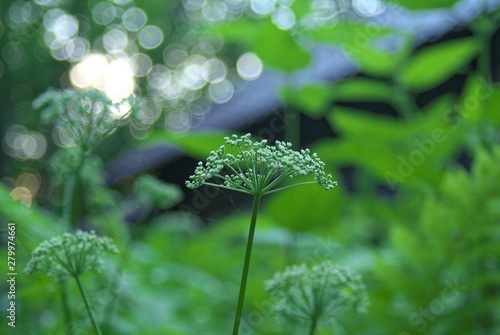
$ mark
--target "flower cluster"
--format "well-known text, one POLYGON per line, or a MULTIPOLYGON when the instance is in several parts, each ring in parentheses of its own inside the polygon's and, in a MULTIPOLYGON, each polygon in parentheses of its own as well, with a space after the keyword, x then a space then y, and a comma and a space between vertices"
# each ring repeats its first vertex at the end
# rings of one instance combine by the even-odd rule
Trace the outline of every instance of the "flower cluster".
POLYGON ((57 90, 51 89, 38 97, 33 103, 34 108, 42 110, 42 120, 48 123, 53 123, 59 131, 59 137, 65 138, 65 146, 78 145, 85 153, 93 149, 100 141, 113 132, 123 123, 128 121, 129 117, 135 115, 137 105, 135 101, 123 101, 118 103, 114 103, 102 92, 96 89, 76 91, 74 90, 57 90))
POLYGON ((196 188, 202 185, 209 185, 252 194, 267 194, 276 191, 276 187, 286 178, 314 174, 314 182, 320 184, 324 189, 331 190, 336 184, 331 175, 326 175, 324 171, 325 164, 315 154, 311 154, 308 149, 297 151, 291 149, 291 143, 276 141, 275 146, 269 146, 265 140, 254 142, 250 139, 250 133, 240 137, 236 135, 224 138, 226 143, 229 147, 236 147, 238 152, 234 155, 226 152, 226 146, 221 146, 217 151, 212 151, 205 164, 199 163, 194 174, 186 184, 190 188, 196 188), (221 180, 224 184, 217 184, 207 181, 213 178, 221 180), (225 174, 222 170, 226 170, 227 174, 225 174))
POLYGON ((137 194, 139 202, 145 205, 157 207, 163 209, 171 208, 173 206, 179 203, 183 198, 182 192, 177 185, 169 184, 165 183, 151 175, 143 175, 138 178, 135 184, 135 190, 137 194))
POLYGON ((101 257, 104 252, 118 253, 118 249, 110 238, 106 237, 98 237, 94 231, 88 232, 78 231, 75 233, 68 233, 52 238, 41 243, 32 253, 31 258, 26 267, 25 273, 30 274, 38 270, 44 271, 49 277, 55 281, 59 281, 68 277, 77 277, 89 270, 101 271, 103 264, 101 257))
POLYGON ((284 272, 275 274, 271 280, 266 281, 266 290, 272 294, 275 299, 274 311, 278 317, 302 320, 313 320, 331 322, 340 312, 354 308, 359 313, 364 313, 369 303, 365 287, 360 275, 345 267, 334 265, 329 261, 325 261, 309 268, 305 265, 287 267, 284 272))

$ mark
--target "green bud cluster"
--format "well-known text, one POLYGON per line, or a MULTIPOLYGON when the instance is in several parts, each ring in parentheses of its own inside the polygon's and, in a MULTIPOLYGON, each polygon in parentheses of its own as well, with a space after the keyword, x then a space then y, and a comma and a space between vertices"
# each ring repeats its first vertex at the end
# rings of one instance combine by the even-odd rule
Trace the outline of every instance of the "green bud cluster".
POLYGON ((284 272, 276 273, 273 278, 265 282, 266 289, 274 298, 273 310, 280 319, 313 320, 322 321, 326 323, 333 322, 338 314, 347 310, 354 309, 359 313, 365 313, 369 302, 365 286, 360 275, 346 267, 335 265, 328 261, 309 267, 305 265, 287 267, 284 272))
POLYGON ((224 144, 218 150, 212 151, 204 164, 200 162, 195 170, 194 175, 190 176, 190 181, 185 182, 188 188, 195 188, 205 185, 209 185, 228 189, 250 194, 258 194, 263 195, 277 191, 276 187, 287 178, 314 174, 314 182, 318 183, 327 190, 334 188, 336 184, 331 175, 326 175, 324 171, 325 164, 314 154, 307 149, 296 151, 291 149, 292 143, 277 141, 274 146, 269 146, 265 140, 255 142, 251 140, 249 133, 240 137, 236 135, 225 137, 226 144, 230 147, 236 147, 239 152, 235 155, 228 153, 224 144), (221 180, 223 184, 215 184, 208 180, 217 179, 221 180))
POLYGON ((46 273, 48 277, 56 281, 71 277, 77 277, 89 270, 100 271, 103 267, 102 256, 104 252, 118 253, 118 249, 110 237, 98 237, 94 231, 88 232, 84 232, 79 230, 74 233, 66 233, 62 235, 54 237, 41 243, 31 254, 31 258, 26 267, 25 273, 30 274, 36 271, 42 271, 46 273))
POLYGON ((107 136, 114 132, 120 125, 128 121, 129 116, 134 116, 137 104, 133 100, 114 103, 102 92, 96 89, 84 90, 57 90, 51 89, 40 95, 33 103, 34 108, 42 110, 41 118, 43 122, 49 123, 63 130, 75 145, 81 148, 85 153, 91 150, 101 141, 107 136), (131 108, 124 113, 120 110, 126 105, 131 108))
POLYGON ((151 175, 143 175, 138 177, 135 184, 135 190, 137 194, 139 202, 145 205, 148 205, 164 209, 170 208, 179 203, 183 198, 182 192, 177 185, 165 183, 151 175))

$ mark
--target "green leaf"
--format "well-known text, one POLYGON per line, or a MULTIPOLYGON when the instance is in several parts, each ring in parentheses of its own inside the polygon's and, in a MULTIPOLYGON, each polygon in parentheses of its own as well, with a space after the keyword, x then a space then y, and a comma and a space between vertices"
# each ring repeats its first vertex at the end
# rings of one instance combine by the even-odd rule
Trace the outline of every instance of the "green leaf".
POLYGON ((378 142, 401 139, 406 138, 411 126, 395 118, 384 116, 353 109, 336 106, 328 118, 333 128, 337 130, 341 134, 347 137, 357 137, 366 140, 367 136, 374 139, 378 142))
POLYGON ((473 74, 468 77, 459 99, 459 103, 456 105, 455 112, 458 112, 461 119, 467 123, 474 124, 480 123, 484 118, 487 111, 487 105, 495 90, 495 89, 478 74, 473 74))
POLYGON ((340 23, 332 27, 314 30, 311 35, 316 41, 332 43, 342 47, 358 66, 366 73, 377 76, 390 76, 396 69, 398 65, 398 58, 400 58, 400 52, 388 52, 381 50, 376 50, 373 45, 373 39, 389 34, 394 31, 377 24, 340 23))
POLYGON ((234 21, 227 25, 214 28, 213 27, 213 31, 218 33, 222 35, 226 42, 233 43, 245 43, 249 45, 253 45, 260 34, 262 30, 261 24, 258 23, 254 20, 247 20, 243 19, 234 21))
POLYGON ((348 47, 347 50, 352 57, 354 62, 360 67, 361 71, 373 76, 390 77, 395 73, 398 67, 397 54, 368 48, 361 50, 355 47, 348 47))
POLYGON ((321 117, 331 100, 333 90, 332 87, 316 85, 309 85, 299 88, 301 89, 287 88, 283 89, 282 92, 284 99, 287 103, 299 109, 303 112, 314 118, 321 117))
POLYGON ((389 2, 397 4, 411 10, 423 10, 428 9, 445 8, 449 8, 455 5, 459 1, 457 0, 401 0, 386 0, 389 2))
POLYGON ((311 13, 311 5, 309 1, 293 1, 293 2, 290 7, 293 11, 298 21, 304 16, 305 16, 311 13))
POLYGON ((281 30, 274 25, 270 20, 238 20, 226 26, 213 28, 213 31, 222 35, 229 43, 246 44, 247 48, 256 53, 265 64, 276 69, 289 72, 305 67, 309 64, 311 57, 309 53, 299 44, 289 32, 281 30))
POLYGON ((356 48, 357 51, 361 51, 372 47, 371 43, 373 39, 393 32, 393 30, 376 23, 350 23, 341 22, 331 27, 315 29, 309 33, 315 40, 322 42, 334 43, 343 47, 349 47, 352 49, 356 48))
POLYGON ((465 66, 479 51, 479 42, 473 38, 464 38, 441 43, 426 48, 420 51, 411 59, 402 73, 401 80, 409 89, 416 91, 423 91, 431 88, 443 82, 465 66))
POLYGON ((454 155, 457 147, 462 143, 461 138, 456 136, 459 132, 450 132, 443 117, 446 111, 450 109, 453 100, 447 95, 429 105, 414 121, 410 123, 397 119, 346 108, 335 108, 328 118, 334 128, 340 135, 340 139, 336 139, 329 142, 321 142, 315 148, 317 152, 327 163, 342 166, 353 164, 368 168, 380 178, 391 184, 395 184, 392 180, 409 185, 416 185, 421 182, 432 183, 438 182, 442 175, 442 167, 446 158, 454 155))
POLYGON ((342 198, 341 193, 337 190, 329 191, 321 190, 315 185, 306 185, 288 189, 278 193, 271 198, 266 206, 270 216, 280 225, 296 232, 307 231, 329 224, 333 218, 339 215, 342 205, 342 198))
POLYGON ((289 72, 303 68, 309 64, 311 57, 309 53, 301 46, 296 41, 288 32, 279 29, 270 22, 266 26, 262 27, 261 33, 257 37, 253 46, 253 50, 261 59, 267 65, 276 69, 289 72))
POLYGON ((191 156, 200 159, 206 158, 212 150, 218 149, 224 142, 223 137, 231 135, 227 133, 215 131, 203 132, 192 132, 181 136, 177 136, 164 130, 155 130, 152 135, 145 140, 141 141, 139 145, 143 146, 152 145, 160 143, 165 144, 170 144, 184 151, 191 156))
POLYGON ((60 219, 51 213, 33 204, 29 207, 26 206, 19 201, 13 199, 10 195, 10 190, 0 183, 0 217, 9 222, 16 223, 18 226, 18 231, 23 235, 19 236, 27 240, 39 243, 40 241, 61 233, 64 229, 64 225, 60 219))
POLYGON ((382 102, 391 101, 394 93, 392 88, 387 83, 367 78, 356 77, 342 81, 335 85, 333 89, 336 100, 351 101, 378 101, 382 102))

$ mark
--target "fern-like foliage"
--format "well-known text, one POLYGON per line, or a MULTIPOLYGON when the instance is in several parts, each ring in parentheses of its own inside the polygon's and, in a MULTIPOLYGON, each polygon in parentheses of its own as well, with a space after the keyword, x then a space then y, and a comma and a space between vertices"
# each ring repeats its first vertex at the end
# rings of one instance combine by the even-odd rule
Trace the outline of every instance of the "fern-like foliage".
POLYGON ((437 191, 425 200, 419 217, 403 219, 391 229, 388 253, 383 255, 376 267, 380 286, 372 298, 374 307, 372 316, 376 318, 392 319, 392 323, 384 323, 384 333, 405 335, 412 334, 500 334, 500 148, 489 150, 477 149, 470 172, 460 167, 447 172, 437 191))

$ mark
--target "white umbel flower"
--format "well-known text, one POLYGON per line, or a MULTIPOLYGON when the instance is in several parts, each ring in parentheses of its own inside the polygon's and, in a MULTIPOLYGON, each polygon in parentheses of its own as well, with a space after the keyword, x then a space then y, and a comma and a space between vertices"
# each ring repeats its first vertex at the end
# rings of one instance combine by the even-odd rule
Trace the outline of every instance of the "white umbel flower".
POLYGON ((31 254, 31 258, 26 267, 25 273, 30 274, 37 270, 46 272, 47 276, 56 281, 71 277, 77 277, 89 270, 100 271, 103 267, 102 256, 104 252, 118 253, 118 250, 110 237, 98 237, 94 231, 88 232, 79 231, 72 233, 66 233, 62 235, 54 237, 41 243, 31 254))
MULTIPOLYGON (((205 163, 200 162, 194 173, 186 183, 189 188, 196 188, 203 185, 207 185, 253 194, 265 195, 279 190, 278 185, 287 178, 298 176, 314 175, 314 181, 305 183, 317 183, 327 190, 334 188, 336 184, 331 175, 326 175, 324 171, 325 164, 315 154, 311 154, 308 148, 299 151, 291 150, 292 143, 277 141, 274 146, 268 146, 266 140, 254 142, 250 138, 250 133, 240 137, 236 135, 225 138, 226 145, 238 148, 239 153, 235 155, 227 153, 224 145, 217 150, 211 152, 205 163), (223 182, 222 184, 215 184, 217 179, 223 182)), ((304 184, 300 183, 291 186, 304 184)))

